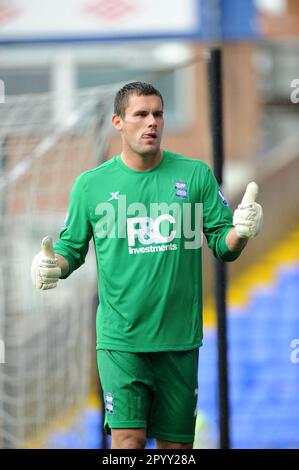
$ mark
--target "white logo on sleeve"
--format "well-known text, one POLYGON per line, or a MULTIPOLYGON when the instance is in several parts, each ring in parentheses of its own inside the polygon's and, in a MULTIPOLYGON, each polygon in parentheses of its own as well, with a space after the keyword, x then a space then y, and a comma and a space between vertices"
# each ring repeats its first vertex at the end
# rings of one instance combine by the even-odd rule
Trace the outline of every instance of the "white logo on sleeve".
POLYGON ((68 219, 69 215, 67 211, 63 224, 62 229, 65 229, 67 226, 68 219))
POLYGON ((221 190, 219 189, 218 193, 224 206, 229 206, 229 204, 221 190))

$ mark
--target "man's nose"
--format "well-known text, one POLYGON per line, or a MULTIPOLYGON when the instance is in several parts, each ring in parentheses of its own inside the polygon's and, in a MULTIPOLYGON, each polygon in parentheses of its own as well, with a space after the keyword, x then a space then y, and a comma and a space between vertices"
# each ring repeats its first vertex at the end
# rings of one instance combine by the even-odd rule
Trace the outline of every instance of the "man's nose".
POLYGON ((153 126, 157 127, 157 119, 153 114, 149 114, 148 119, 148 124, 153 127, 155 127, 153 126))

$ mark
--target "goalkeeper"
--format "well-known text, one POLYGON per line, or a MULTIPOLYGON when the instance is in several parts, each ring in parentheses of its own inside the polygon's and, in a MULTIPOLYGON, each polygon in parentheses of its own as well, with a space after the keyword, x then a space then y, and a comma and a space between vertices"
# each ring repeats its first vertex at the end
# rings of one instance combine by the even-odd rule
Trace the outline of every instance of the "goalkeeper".
POLYGON ((31 270, 32 279, 36 288, 45 290, 57 287, 58 279, 65 279, 84 263, 91 237, 94 241, 98 270, 98 286, 100 302, 96 321, 98 365, 105 403, 105 429, 112 434, 112 448, 144 448, 148 436, 155 437, 157 448, 187 449, 193 446, 197 392, 198 350, 202 343, 202 277, 200 236, 192 235, 191 224, 198 232, 201 228, 215 256, 224 261, 234 261, 240 254, 249 239, 257 235, 262 224, 262 207, 255 202, 257 187, 255 183, 249 183, 242 201, 233 215, 220 191, 215 178, 207 164, 162 149, 160 145, 163 131, 163 99, 159 91, 149 84, 134 82, 126 85, 116 93, 112 123, 121 136, 123 152, 98 167, 82 174, 77 178, 71 191, 67 219, 53 250, 49 238, 44 239, 42 251, 33 259, 31 270))

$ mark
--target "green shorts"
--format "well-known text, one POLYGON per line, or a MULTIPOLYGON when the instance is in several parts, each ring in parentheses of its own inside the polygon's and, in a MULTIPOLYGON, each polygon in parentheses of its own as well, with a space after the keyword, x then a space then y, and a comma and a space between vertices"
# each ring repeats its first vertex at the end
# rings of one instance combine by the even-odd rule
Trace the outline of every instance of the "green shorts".
POLYGON ((192 443, 194 439, 197 399, 198 349, 187 351, 156 352, 150 353, 134 353, 109 350, 98 350, 98 365, 105 406, 105 429, 109 434, 111 428, 147 428, 147 437, 153 437, 157 439, 180 443, 192 443))

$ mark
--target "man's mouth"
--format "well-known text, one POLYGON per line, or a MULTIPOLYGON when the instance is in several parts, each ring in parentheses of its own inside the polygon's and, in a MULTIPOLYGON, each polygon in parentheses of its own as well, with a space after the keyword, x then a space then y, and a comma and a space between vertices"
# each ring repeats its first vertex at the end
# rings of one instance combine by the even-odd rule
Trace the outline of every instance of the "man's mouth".
POLYGON ((155 140, 157 138, 157 134, 154 132, 149 132, 147 133, 146 133, 142 135, 142 139, 149 141, 155 140))

